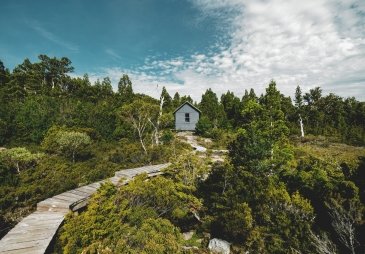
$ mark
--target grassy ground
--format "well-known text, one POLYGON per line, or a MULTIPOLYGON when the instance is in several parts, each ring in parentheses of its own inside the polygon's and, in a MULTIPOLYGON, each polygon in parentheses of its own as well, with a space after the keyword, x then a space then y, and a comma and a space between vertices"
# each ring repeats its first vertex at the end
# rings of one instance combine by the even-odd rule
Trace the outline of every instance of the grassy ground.
POLYGON ((361 157, 365 157, 365 147, 357 147, 348 145, 341 143, 332 142, 327 139, 323 137, 311 137, 301 140, 294 140, 296 158, 300 158, 309 155, 314 157, 319 158, 328 162, 336 164, 346 163, 350 168, 355 168, 358 164, 361 157))

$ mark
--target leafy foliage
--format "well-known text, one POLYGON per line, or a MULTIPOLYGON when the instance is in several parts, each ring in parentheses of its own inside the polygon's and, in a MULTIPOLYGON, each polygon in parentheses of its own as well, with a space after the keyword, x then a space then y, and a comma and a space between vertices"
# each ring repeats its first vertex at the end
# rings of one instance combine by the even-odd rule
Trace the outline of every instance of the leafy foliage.
POLYGON ((104 185, 93 198, 86 212, 79 215, 71 214, 64 227, 60 238, 63 243, 63 249, 64 253, 74 253, 83 250, 89 253, 96 253, 100 251, 105 251, 123 253, 181 253, 181 236, 179 231, 167 218, 171 220, 184 217, 192 209, 199 209, 200 203, 195 197, 190 194, 188 189, 182 185, 161 177, 157 177, 146 182, 146 176, 140 175, 126 186, 123 186, 118 190, 110 184, 104 185))
POLYGON ((35 164, 39 159, 43 157, 43 154, 39 153, 33 154, 30 151, 23 147, 14 147, 16 148, 7 149, 3 150, 0 154, 0 158, 6 162, 10 164, 10 167, 15 167, 17 171, 17 173, 20 173, 20 171, 25 169, 35 164))
MULTIPOLYGON (((110 184, 105 184, 93 198, 85 212, 69 215, 61 234, 61 250, 67 253, 184 253, 180 230, 195 230, 198 236, 209 234, 232 242, 236 253, 325 253, 336 251, 340 253, 360 253, 364 252, 365 153, 363 148, 336 143, 340 142, 360 146, 365 144, 365 103, 352 98, 345 98, 332 94, 325 95, 319 86, 304 92, 298 85, 293 101, 278 90, 275 81, 270 82, 264 94, 258 97, 253 89, 245 90, 241 99, 229 91, 221 95, 220 100, 215 92, 209 89, 203 94, 200 103, 194 103, 190 96, 176 93, 172 98, 166 88, 162 88, 160 101, 145 95, 133 93, 132 80, 125 74, 120 79, 117 92, 113 92, 111 80, 107 77, 92 83, 86 73, 83 77, 72 77, 68 74, 74 70, 70 60, 65 57, 59 58, 40 55, 36 63, 26 59, 10 72, 0 60, 0 145, 7 147, 0 152, 0 235, 4 234, 18 220, 29 213, 40 200, 73 188, 111 176, 116 170, 142 165, 173 161, 163 177, 147 180, 143 175, 118 190, 110 184), (177 140, 173 132, 173 110, 187 100, 202 109, 202 116, 197 124, 196 133, 214 140, 209 148, 229 149, 229 159, 224 163, 207 165, 207 160, 185 152, 187 147, 177 140)), ((199 246, 205 247, 206 237, 199 246)))
POLYGON ((81 148, 91 143, 91 139, 90 138, 87 134, 78 132, 71 131, 73 132, 61 132, 57 134, 57 138, 56 142, 59 146, 60 151, 62 151, 67 154, 71 154, 72 156, 73 162, 75 162, 75 154, 78 153, 81 148))

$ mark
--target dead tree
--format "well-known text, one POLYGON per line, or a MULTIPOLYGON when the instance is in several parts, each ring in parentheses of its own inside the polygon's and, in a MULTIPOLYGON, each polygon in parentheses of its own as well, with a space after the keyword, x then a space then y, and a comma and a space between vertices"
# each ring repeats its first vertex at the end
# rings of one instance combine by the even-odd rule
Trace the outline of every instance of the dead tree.
MULTIPOLYGON (((163 110, 164 98, 162 94, 160 100, 159 112, 156 119, 156 122, 153 121, 151 117, 148 119, 150 123, 153 127, 154 128, 154 132, 153 136, 155 141, 154 143, 156 144, 157 147, 159 144, 159 136, 160 120, 162 116, 163 110)), ((152 143, 153 145, 153 142, 152 143)))
POLYGON ((301 137, 304 138, 305 134, 304 133, 304 127, 302 118, 300 114, 299 115, 299 120, 301 133, 301 137))
POLYGON ((312 242, 312 244, 316 249, 318 254, 334 254, 338 253, 337 250, 336 245, 331 241, 326 233, 320 234, 322 235, 317 235, 310 231, 310 238, 312 242))
POLYGON ((347 211, 342 207, 338 204, 335 203, 328 206, 330 210, 329 213, 332 219, 332 225, 339 238, 340 242, 347 248, 349 249, 352 254, 355 254, 355 248, 357 243, 356 238, 355 232, 355 228, 357 217, 356 215, 358 212, 354 206, 350 204, 348 211, 347 211))

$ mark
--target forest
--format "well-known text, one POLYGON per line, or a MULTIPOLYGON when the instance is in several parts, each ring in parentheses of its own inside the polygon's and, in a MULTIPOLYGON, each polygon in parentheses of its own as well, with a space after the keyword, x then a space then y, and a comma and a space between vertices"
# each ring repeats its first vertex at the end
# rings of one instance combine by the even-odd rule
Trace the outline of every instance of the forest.
POLYGON ((40 55, 34 63, 27 59, 10 71, 0 60, 0 239, 25 216, 35 210, 36 203, 59 193, 112 176, 118 170, 145 165, 172 162, 163 175, 147 180, 145 175, 138 176, 126 186, 117 187, 111 184, 104 184, 93 197, 84 211, 69 214, 55 241, 52 253, 208 253, 208 239, 219 238, 231 243, 231 253, 365 253, 365 102, 332 94, 324 95, 320 86, 304 92, 299 85, 294 83, 293 98, 284 95, 278 90, 275 80, 270 80, 264 94, 256 94, 254 89, 244 90, 242 98, 229 91, 219 96, 211 89, 206 90, 197 103, 189 95, 169 94, 165 86, 161 90, 161 95, 158 99, 134 92, 132 82, 126 73, 119 79, 117 92, 113 90, 111 80, 107 77, 92 83, 87 75, 76 77, 70 75, 74 70, 71 60, 66 57, 59 58, 40 55), (214 162, 203 157, 180 139, 174 129, 173 111, 187 100, 202 111, 195 133, 199 141, 207 147, 209 153, 216 149, 228 149, 224 162, 214 162), (192 239, 185 240, 183 232, 193 232, 192 239))

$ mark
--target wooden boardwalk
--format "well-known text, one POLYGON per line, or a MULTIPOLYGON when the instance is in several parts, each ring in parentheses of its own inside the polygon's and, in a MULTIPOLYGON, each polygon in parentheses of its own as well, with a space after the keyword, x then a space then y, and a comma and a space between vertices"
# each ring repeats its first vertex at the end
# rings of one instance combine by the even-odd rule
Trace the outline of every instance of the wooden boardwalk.
POLYGON ((116 185, 122 185, 126 184, 135 176, 142 173, 147 173, 149 177, 162 174, 161 170, 169 166, 168 162, 167 164, 148 166, 131 169, 122 170, 115 173, 115 176, 105 180, 91 184, 72 190, 63 193, 47 199, 37 204, 37 211, 26 217, 19 223, 0 240, 0 254, 41 254, 45 253, 58 229, 64 220, 66 214, 71 211, 75 211, 87 205, 88 200, 93 193, 98 189, 103 182, 110 181, 116 185), (123 178, 123 181, 119 181, 123 178))

